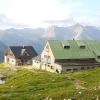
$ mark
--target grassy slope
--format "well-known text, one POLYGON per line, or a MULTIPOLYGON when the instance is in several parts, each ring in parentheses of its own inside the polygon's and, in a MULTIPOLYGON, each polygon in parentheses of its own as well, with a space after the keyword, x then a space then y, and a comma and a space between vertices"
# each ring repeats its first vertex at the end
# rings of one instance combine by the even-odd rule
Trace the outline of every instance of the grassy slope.
MULTIPOLYGON (((79 99, 83 98, 83 100, 91 100, 91 98, 94 100, 98 96, 100 96, 100 89, 96 86, 100 86, 100 68, 95 68, 97 69, 88 70, 90 71, 79 72, 71 74, 53 74, 48 72, 40 71, 29 71, 25 69, 19 69, 15 72, 13 73, 11 72, 6 75, 7 79, 6 83, 2 85, 0 85, 0 100, 43 100, 48 97, 48 98, 52 98, 54 100, 62 100, 65 98, 76 98, 76 100, 81 100, 79 99), (76 90, 73 79, 77 79, 80 80, 80 84, 86 89, 82 90, 76 90), (83 93, 79 94, 79 92, 80 91, 83 93), (96 89, 95 91, 95 87, 97 87, 96 89)), ((5 68, 2 63, 0 67, 0 71, 4 69, 5 71, 9 69, 10 70, 9 68, 5 68)))

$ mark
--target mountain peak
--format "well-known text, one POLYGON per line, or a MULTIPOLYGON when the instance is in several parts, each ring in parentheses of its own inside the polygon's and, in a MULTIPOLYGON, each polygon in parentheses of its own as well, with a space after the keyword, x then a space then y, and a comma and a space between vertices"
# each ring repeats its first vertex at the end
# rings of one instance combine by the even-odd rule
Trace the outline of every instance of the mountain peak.
POLYGON ((72 26, 77 27, 82 27, 83 29, 84 26, 78 23, 76 23, 76 24, 72 26))
POLYGON ((80 24, 78 23, 72 26, 71 27, 71 31, 72 29, 75 36, 75 39, 78 40, 79 40, 82 32, 83 32, 84 28, 85 27, 80 24))

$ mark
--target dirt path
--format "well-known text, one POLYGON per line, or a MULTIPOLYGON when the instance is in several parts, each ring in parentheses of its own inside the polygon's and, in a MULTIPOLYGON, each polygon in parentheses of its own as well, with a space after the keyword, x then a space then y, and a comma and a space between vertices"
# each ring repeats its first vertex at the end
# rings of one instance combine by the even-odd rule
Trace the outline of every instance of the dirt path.
POLYGON ((80 80, 75 78, 73 82, 74 85, 77 90, 84 89, 86 88, 82 86, 81 85, 81 81, 80 80))
POLYGON ((76 90, 87 89, 81 85, 81 81, 79 79, 75 78, 69 78, 69 79, 74 85, 76 89, 76 90))

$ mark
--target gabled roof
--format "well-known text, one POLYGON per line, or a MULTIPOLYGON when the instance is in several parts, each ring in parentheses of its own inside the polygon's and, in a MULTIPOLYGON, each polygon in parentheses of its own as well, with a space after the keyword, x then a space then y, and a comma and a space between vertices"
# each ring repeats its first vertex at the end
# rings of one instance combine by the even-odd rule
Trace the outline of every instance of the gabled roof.
POLYGON ((100 55, 100 41, 90 40, 80 40, 82 41, 78 40, 65 40, 66 43, 69 43, 70 47, 71 48, 65 49, 63 48, 62 43, 60 40, 48 40, 48 42, 50 46, 52 51, 55 58, 56 59, 82 59, 86 58, 84 59, 88 58, 86 59, 91 58, 98 58, 96 57, 100 55), (84 44, 85 48, 82 48, 79 46, 83 45, 81 46, 83 46, 84 44))
POLYGON ((37 56, 37 54, 35 50, 32 46, 11 46, 9 47, 13 54, 14 54, 15 58, 18 58, 24 54, 24 52, 28 52, 26 53, 28 54, 30 58, 32 58, 37 56))

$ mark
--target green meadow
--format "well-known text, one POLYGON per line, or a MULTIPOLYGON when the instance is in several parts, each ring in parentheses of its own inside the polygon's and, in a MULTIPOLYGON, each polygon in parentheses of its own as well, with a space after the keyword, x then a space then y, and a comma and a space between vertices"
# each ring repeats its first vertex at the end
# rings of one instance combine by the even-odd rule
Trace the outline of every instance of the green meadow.
POLYGON ((97 68, 83 71, 79 72, 64 74, 56 74, 44 71, 38 70, 33 70, 35 69, 30 70, 23 68, 16 68, 18 69, 8 67, 1 63, 0 66, 0 74, 2 74, 1 77, 4 77, 6 82, 4 84, 0 84, 0 100, 65 100, 69 99, 74 100, 96 100, 98 97, 98 100, 100 99, 100 68, 97 68))

